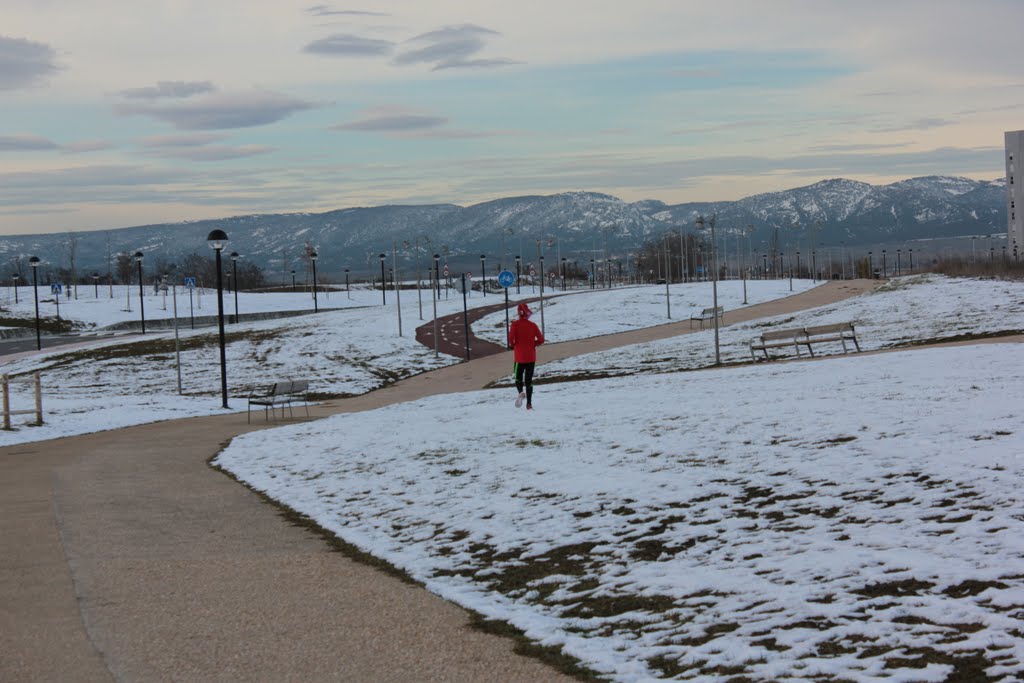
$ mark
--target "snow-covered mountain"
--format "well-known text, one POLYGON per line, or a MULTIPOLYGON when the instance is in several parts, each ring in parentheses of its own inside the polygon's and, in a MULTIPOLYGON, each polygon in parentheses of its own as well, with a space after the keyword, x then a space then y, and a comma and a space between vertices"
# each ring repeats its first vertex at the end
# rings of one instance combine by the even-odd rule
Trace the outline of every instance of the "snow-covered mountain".
POLYGON ((750 233, 753 244, 767 242, 776 229, 787 239, 805 239, 812 228, 817 241, 825 245, 859 245, 1006 232, 1006 181, 977 181, 958 177, 928 176, 877 186, 845 179, 832 179, 785 191, 761 194, 730 202, 706 202, 669 205, 654 199, 628 203, 607 194, 580 192, 505 198, 465 207, 450 204, 351 208, 321 213, 269 214, 95 231, 0 238, 0 261, 17 271, 16 258, 37 255, 54 268, 68 267, 69 238, 74 237, 78 273, 107 272, 108 254, 143 251, 149 267, 161 267, 193 253, 209 254, 205 236, 214 228, 226 230, 231 240, 229 249, 266 269, 273 280, 299 265, 307 244, 319 252, 318 272, 338 280, 346 267, 360 277, 379 266, 378 253, 387 252, 390 267, 392 246, 396 244, 405 268, 418 261, 425 265, 432 253, 441 253, 454 265, 479 266, 479 255, 488 254, 488 271, 501 260, 511 266, 516 255, 533 262, 541 249, 553 260, 560 255, 583 263, 596 254, 623 254, 670 230, 677 235, 681 226, 692 232, 696 215, 716 214, 719 234, 727 236, 750 233))

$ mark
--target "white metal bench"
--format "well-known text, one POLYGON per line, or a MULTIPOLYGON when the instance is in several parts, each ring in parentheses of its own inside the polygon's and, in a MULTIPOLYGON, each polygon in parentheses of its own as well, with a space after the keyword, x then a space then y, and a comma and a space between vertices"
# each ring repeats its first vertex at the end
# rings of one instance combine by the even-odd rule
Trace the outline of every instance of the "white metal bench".
POLYGON ((750 342, 750 348, 753 359, 757 360, 757 351, 762 352, 765 359, 769 359, 768 349, 793 347, 798 357, 801 355, 801 346, 806 347, 810 356, 814 356, 813 345, 819 343, 837 342, 841 343, 844 354, 849 351, 847 341, 852 342, 856 350, 860 351, 853 322, 848 322, 808 327, 766 331, 750 342))
POLYGON ((276 420, 276 409, 280 406, 282 419, 286 407, 289 412, 289 416, 294 417, 292 407, 294 402, 301 401, 305 408, 307 417, 309 416, 308 405, 308 398, 309 380, 286 380, 267 385, 263 385, 252 388, 247 397, 247 422, 251 422, 251 406, 264 406, 266 420, 269 416, 272 410, 276 420))
POLYGON ((719 306, 718 308, 711 307, 703 309, 699 314, 693 315, 689 318, 691 330, 694 321, 699 321, 702 330, 706 321, 712 321, 717 316, 720 320, 724 314, 724 307, 719 306))

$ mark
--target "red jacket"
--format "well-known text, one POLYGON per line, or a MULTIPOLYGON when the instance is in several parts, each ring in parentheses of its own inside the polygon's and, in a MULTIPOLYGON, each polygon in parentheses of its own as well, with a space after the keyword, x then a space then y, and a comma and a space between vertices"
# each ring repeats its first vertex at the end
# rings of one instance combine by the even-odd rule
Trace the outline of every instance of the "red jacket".
POLYGON ((509 331, 509 344, 514 351, 514 362, 519 363, 529 363, 536 362, 536 347, 544 343, 544 338, 538 326, 528 319, 519 318, 511 323, 509 331))

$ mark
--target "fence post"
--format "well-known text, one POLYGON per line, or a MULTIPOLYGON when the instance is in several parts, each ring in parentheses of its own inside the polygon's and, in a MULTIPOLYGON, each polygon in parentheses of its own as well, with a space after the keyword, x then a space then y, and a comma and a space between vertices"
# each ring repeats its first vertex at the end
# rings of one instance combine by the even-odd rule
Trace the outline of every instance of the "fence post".
POLYGON ((3 429, 7 430, 11 430, 11 423, 9 395, 9 375, 5 373, 2 376, 2 399, 3 421, 3 429))
POLYGON ((38 427, 43 425, 43 409, 42 404, 41 381, 39 372, 34 372, 35 388, 35 403, 37 423, 38 427))

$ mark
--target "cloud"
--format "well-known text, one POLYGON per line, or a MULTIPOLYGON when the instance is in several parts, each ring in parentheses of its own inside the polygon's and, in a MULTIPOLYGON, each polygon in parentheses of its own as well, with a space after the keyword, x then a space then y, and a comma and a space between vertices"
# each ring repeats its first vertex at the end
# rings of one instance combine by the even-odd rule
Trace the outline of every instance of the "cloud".
POLYGON ((399 54, 393 61, 398 65, 405 65, 422 63, 433 64, 432 70, 440 70, 452 68, 487 67, 515 64, 515 61, 501 58, 496 59, 474 58, 485 46, 485 38, 500 35, 497 31, 469 24, 450 26, 416 36, 406 42, 425 45, 399 54))
POLYGON ((397 113, 395 114, 383 114, 366 118, 348 123, 333 126, 331 130, 339 130, 392 133, 435 128, 447 124, 449 119, 440 116, 406 113, 397 113))
POLYGON ((307 8, 306 12, 315 16, 335 16, 339 15, 348 16, 391 16, 387 13, 371 11, 355 10, 336 10, 327 5, 313 5, 307 8))
POLYGON ((55 62, 56 52, 48 45, 23 39, 0 36, 0 90, 28 87, 39 83, 60 69, 55 62))
POLYGON ((936 118, 928 117, 923 117, 906 123, 891 126, 874 128, 874 132, 901 132, 917 130, 924 130, 951 125, 957 122, 947 119, 936 118))
POLYGON ((140 144, 147 148, 184 147, 190 147, 207 145, 211 143, 226 140, 229 136, 225 134, 213 133, 199 133, 195 134, 158 136, 152 136, 141 139, 140 144))
POLYGON ((75 154, 86 153, 108 149, 115 147, 113 142, 106 140, 84 140, 68 144, 62 147, 62 152, 70 154, 75 154))
POLYGON ((174 81, 159 81, 156 86, 128 89, 120 91, 120 95, 133 99, 187 98, 191 96, 215 91, 216 87, 210 81, 196 82, 174 81))
POLYGON ((314 54, 334 56, 375 56, 391 54, 394 48, 394 43, 386 40, 366 38, 349 34, 336 34, 311 42, 303 48, 303 52, 314 54))
POLYGON ((229 160, 249 157, 276 151, 274 147, 263 145, 228 146, 224 145, 209 145, 207 146, 183 147, 171 147, 163 148, 154 156, 204 162, 229 160))
POLYGON ((14 136, 0 136, 0 152, 5 151, 45 151, 58 149, 59 145, 48 139, 33 135, 16 135, 14 136))
POLYGON ((240 128, 266 125, 280 120, 296 112, 314 108, 316 104, 278 93, 260 90, 241 93, 220 93, 197 99, 190 99, 186 102, 166 105, 121 105, 116 108, 117 113, 124 115, 143 115, 167 122, 181 130, 211 130, 240 128))
POLYGON ((710 79, 722 77, 724 72, 719 69, 703 68, 701 69, 695 68, 689 69, 675 69, 670 71, 670 75, 677 78, 698 79, 710 79))

